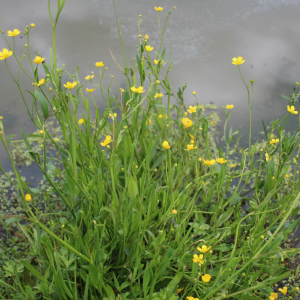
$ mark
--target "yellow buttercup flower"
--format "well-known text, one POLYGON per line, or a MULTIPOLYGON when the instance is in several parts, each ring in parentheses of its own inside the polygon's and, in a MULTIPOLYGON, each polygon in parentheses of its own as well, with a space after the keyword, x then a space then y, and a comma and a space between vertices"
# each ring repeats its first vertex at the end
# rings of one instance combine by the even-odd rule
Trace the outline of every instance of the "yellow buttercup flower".
POLYGON ((9 30, 7 33, 7 36, 14 37, 20 34, 22 32, 17 29, 12 30, 14 31, 9 30))
POLYGON ((154 7, 156 11, 160 12, 163 11, 163 7, 154 7))
POLYGON ((151 45, 146 45, 145 47, 146 51, 150 52, 151 51, 153 50, 153 47, 149 46, 151 45))
POLYGON ((219 158, 215 160, 219 163, 222 164, 223 164, 227 162, 228 161, 223 159, 223 158, 219 158))
POLYGON ((287 178, 291 177, 291 175, 287 174, 285 174, 286 179, 287 178))
POLYGON ((147 34, 146 34, 144 38, 144 40, 148 40, 148 38, 149 38, 147 34))
POLYGON ((211 247, 207 247, 206 245, 204 245, 200 248, 201 247, 197 247, 197 250, 200 252, 205 254, 207 252, 213 247, 209 246, 211 247))
MULTIPOLYGON (((113 118, 113 117, 111 113, 109 113, 109 117, 113 118)), ((117 117, 117 113, 112 114, 115 115, 113 116, 116 117, 117 117)))
POLYGON ((38 132, 42 135, 44 132, 45 131, 41 130, 38 132))
POLYGON ((141 93, 145 92, 144 88, 141 86, 137 88, 135 87, 131 87, 131 91, 135 92, 136 93, 141 93))
POLYGON ((26 194, 25 196, 25 200, 28 202, 32 200, 32 196, 30 194, 26 194))
POLYGON ((90 88, 92 89, 86 88, 86 91, 89 93, 91 93, 97 89, 90 88))
POLYGON ((195 298, 190 296, 187 296, 187 300, 199 300, 199 298, 195 298))
POLYGON ((208 274, 206 274, 201 277, 203 282, 207 283, 211 280, 212 276, 208 274))
POLYGON ((173 209, 172 212, 172 214, 177 214, 178 213, 177 210, 173 209))
POLYGON ((182 118, 182 123, 183 125, 186 129, 192 126, 193 126, 193 121, 188 118, 182 118))
POLYGON ((171 146, 170 146, 168 141, 164 141, 163 144, 162 144, 165 149, 170 149, 171 146))
POLYGON ((8 49, 4 48, 3 47, 2 53, 0 50, 0 60, 3 60, 9 57, 13 54, 13 51, 9 51, 8 49))
POLYGON ((231 164, 230 166, 233 168, 234 168, 238 165, 236 164, 231 164))
POLYGON ((165 61, 161 60, 158 60, 154 59, 154 62, 156 65, 161 64, 165 61))
POLYGON ((206 160, 204 159, 203 161, 205 165, 211 166, 214 165, 216 161, 214 159, 210 160, 206 160))
POLYGON ((89 75, 85 77, 86 80, 90 80, 95 77, 94 76, 94 75, 89 75))
POLYGON ((84 122, 84 118, 83 120, 82 118, 78 120, 79 125, 80 124, 83 124, 84 122))
POLYGON ((100 62, 96 62, 95 64, 97 68, 98 66, 100 68, 104 66, 104 64, 101 60, 100 62))
POLYGON ((195 263, 204 264, 203 258, 203 254, 199 255, 199 256, 196 254, 193 255, 193 260, 195 263))
POLYGON ((36 24, 32 23, 29 25, 33 28, 36 26, 34 25, 36 24))
POLYGON ((148 119, 147 124, 150 126, 152 124, 152 120, 150 119, 148 119))
POLYGON ((0 116, 0 120, 4 119, 3 118, 3 116, 0 116))
POLYGON ((192 143, 187 145, 187 149, 183 149, 188 151, 196 149, 198 147, 194 147, 194 144, 192 143))
POLYGON ((189 109, 187 111, 190 113, 195 113, 196 111, 196 106, 189 106, 189 109))
POLYGON ((74 83, 68 82, 66 84, 62 84, 68 89, 73 89, 77 84, 77 82, 72 82, 74 83))
POLYGON ((158 117, 159 117, 160 119, 164 117, 160 114, 158 117))
POLYGON ((46 59, 39 56, 36 56, 34 60, 33 60, 35 64, 39 64, 41 63, 46 59))
POLYGON ((193 95, 196 95, 196 91, 193 91, 193 95))
POLYGON ((294 114, 298 114, 298 111, 295 111, 295 106, 292 105, 291 108, 288 104, 287 106, 287 110, 291 113, 294 114))
POLYGON ((101 144, 101 146, 105 147, 106 146, 110 143, 112 142, 111 136, 109 135, 107 135, 105 140, 99 144, 101 144))
POLYGON ((37 86, 43 85, 45 83, 45 79, 41 79, 38 83, 32 83, 32 85, 37 86))
POLYGON ((278 290, 285 295, 287 294, 288 290, 289 289, 285 286, 286 287, 281 288, 283 289, 279 288, 278 290))
POLYGON ((230 109, 234 108, 234 105, 226 105, 226 107, 225 108, 230 110, 230 109))
POLYGON ((269 161, 273 158, 269 157, 268 153, 265 153, 266 162, 267 161, 269 161))
POLYGON ((276 293, 271 293, 269 297, 269 300, 276 300, 278 298, 278 294, 276 293))
POLYGON ((157 93, 154 97, 154 98, 158 98, 163 97, 163 94, 161 93, 157 93))
POLYGON ((242 57, 237 57, 239 58, 234 57, 232 60, 232 64, 239 65, 244 63, 246 61, 242 59, 244 58, 242 57))
POLYGON ((279 142, 279 139, 272 139, 270 142, 270 144, 275 144, 279 142))
POLYGON ((185 289, 183 288, 185 287, 177 289, 176 294, 178 294, 185 289))
POLYGON ((190 136, 192 140, 195 140, 195 137, 191 134, 189 132, 189 136, 190 136))

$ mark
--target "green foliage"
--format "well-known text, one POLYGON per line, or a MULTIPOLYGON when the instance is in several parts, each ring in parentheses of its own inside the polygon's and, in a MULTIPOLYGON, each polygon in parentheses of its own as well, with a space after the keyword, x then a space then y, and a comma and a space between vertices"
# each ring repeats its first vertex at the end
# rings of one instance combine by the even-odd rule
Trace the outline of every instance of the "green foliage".
MULTIPOLYGON (((1 250, 0 291, 4 298, 21 299, 138 299, 173 300, 193 297, 201 299, 258 299, 269 297, 275 283, 289 277, 296 283, 298 274, 292 274, 290 265, 299 250, 286 247, 285 242, 298 224, 299 182, 297 175, 298 162, 292 156, 299 153, 299 129, 293 135, 284 131, 289 114, 282 120, 273 122, 269 133, 264 125, 266 140, 239 151, 238 144, 230 148, 239 133, 230 129, 227 136, 226 126, 231 112, 226 108, 226 121, 224 129, 225 149, 218 145, 216 126, 219 120, 214 105, 201 105, 195 96, 194 106, 187 109, 184 103, 185 84, 174 93, 168 79, 172 63, 166 73, 162 73, 169 60, 164 61, 165 49, 154 54, 145 50, 149 40, 141 37, 134 65, 129 68, 124 55, 127 86, 118 90, 118 96, 111 83, 106 89, 101 84, 106 72, 99 67, 100 85, 90 81, 100 92, 107 106, 104 112, 99 111, 92 93, 85 95, 78 74, 69 74, 65 68, 57 69, 55 41, 56 23, 66 1, 59 0, 55 22, 49 9, 54 35, 54 41, 49 64, 42 64, 47 78, 44 85, 34 85, 32 112, 27 110, 38 131, 27 136, 21 128, 23 140, 14 142, 7 135, 1 119, 1 140, 9 156, 15 176, 0 169, 3 174, 0 180, 3 202, 1 220, 10 235, 1 250), (18 167, 25 164, 37 166, 44 176, 38 187, 32 187, 27 179, 21 176, 18 167), (63 73, 70 76, 70 82, 77 82, 75 89, 66 89, 61 80, 63 73), (25 202, 25 194, 30 194, 33 199, 25 202), (149 86, 147 91, 135 90, 139 87, 149 86), (168 150, 164 145, 165 140, 171 145, 168 150), (270 143, 274 137, 280 139, 275 143, 270 143), (81 102, 85 111, 79 111, 81 102), (160 63, 153 64, 153 57, 160 63)), ((36 84, 41 73, 41 66, 33 70, 36 84)), ((13 78, 20 88, 19 77, 13 78)), ((250 113, 253 105, 248 98, 250 113)), ((291 287, 290 296, 297 291, 291 287)), ((17 60, 23 71, 22 60, 17 60)), ((245 84, 249 95, 249 86, 245 84)))

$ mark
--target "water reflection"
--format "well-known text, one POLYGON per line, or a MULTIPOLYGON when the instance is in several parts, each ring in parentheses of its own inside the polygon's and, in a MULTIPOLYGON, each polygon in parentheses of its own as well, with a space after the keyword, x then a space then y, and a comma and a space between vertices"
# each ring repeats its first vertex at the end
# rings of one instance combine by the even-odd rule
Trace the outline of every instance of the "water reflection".
MULTIPOLYGON (((247 61, 242 67, 245 80, 255 79, 255 103, 253 113, 254 134, 262 130, 261 118, 267 122, 285 115, 287 102, 280 97, 279 93, 290 94, 295 81, 300 81, 299 52, 300 35, 298 21, 300 6, 298 0, 267 1, 259 0, 246 1, 234 0, 223 1, 219 0, 204 1, 194 0, 185 1, 179 0, 164 0, 164 10, 161 14, 163 21, 169 10, 176 6, 168 22, 165 36, 164 45, 167 49, 167 57, 171 52, 174 63, 169 79, 175 90, 180 85, 188 83, 185 98, 186 103, 193 102, 192 90, 197 91, 198 100, 204 103, 213 102, 219 105, 234 104, 235 108, 232 112, 232 120, 229 126, 241 127, 246 140, 248 121, 247 94, 236 67, 231 64, 232 57, 242 55, 247 61)), ((59 22, 57 35, 58 65, 65 64, 69 72, 75 72, 76 66, 80 66, 79 74, 82 81, 91 71, 98 72, 93 63, 102 60, 109 69, 107 73, 107 84, 110 80, 109 74, 113 74, 122 86, 125 82, 124 76, 115 64, 110 54, 109 48, 118 62, 123 66, 123 60, 112 1, 106 0, 67 1, 59 22)), ((37 25, 31 33, 31 49, 48 58, 51 45, 51 26, 47 16, 47 1, 35 0, 6 1, 0 12, 1 28, 6 31, 16 28, 21 29, 33 22, 37 25)), ((146 0, 116 0, 127 58, 135 57, 135 47, 138 42, 138 31, 136 22, 140 13, 143 17, 142 32, 149 35, 149 43, 157 50, 159 46, 160 36, 157 23, 157 12, 153 9, 157 2, 146 0)), ((0 65, 1 116, 3 115, 7 134, 19 133, 19 125, 29 134, 34 130, 18 91, 8 75, 3 61, 0 65)), ((21 55, 25 42, 25 36, 21 35, 16 38, 17 54, 21 55)), ((4 166, 8 166, 3 148, 0 148, 0 159, 4 166)), ((31 88, 31 81, 23 78, 22 85, 26 90, 31 88)), ((99 93, 94 95, 100 107, 105 107, 99 93)), ((294 117, 288 125, 290 129, 296 126, 298 118, 294 117)), ((14 74, 18 71, 16 66, 11 59, 9 63, 14 74)), ((3 38, 1 38, 1 49, 5 47, 3 38)), ((26 100, 31 104, 31 98, 27 95, 26 100)), ((220 111, 221 116, 225 115, 220 111)))

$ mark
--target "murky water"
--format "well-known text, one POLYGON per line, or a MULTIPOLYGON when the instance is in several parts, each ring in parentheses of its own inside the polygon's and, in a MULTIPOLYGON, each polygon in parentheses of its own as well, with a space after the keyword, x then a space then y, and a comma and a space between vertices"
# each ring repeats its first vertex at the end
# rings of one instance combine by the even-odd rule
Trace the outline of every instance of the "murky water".
MULTIPOLYGON (((172 53, 174 64, 169 78, 174 89, 183 84, 188 83, 185 98, 186 103, 193 103, 192 91, 196 90, 199 101, 205 103, 213 102, 220 106, 228 104, 234 104, 231 124, 236 130, 240 125, 246 141, 249 121, 246 90, 239 75, 237 67, 230 63, 233 56, 243 56, 247 62, 241 66, 244 77, 247 82, 251 79, 255 79, 255 102, 253 112, 253 132, 257 134, 262 129, 261 120, 269 121, 285 116, 287 101, 280 97, 280 93, 290 95, 295 82, 300 80, 299 56, 300 36, 299 26, 300 0, 228 0, 224 1, 218 0, 166 0, 162 1, 138 0, 116 0, 117 8, 124 40, 127 58, 135 57, 135 47, 138 43, 138 34, 137 22, 139 13, 144 17, 141 27, 143 35, 147 33, 149 37, 149 44, 159 49, 159 34, 156 11, 153 6, 163 6, 164 10, 161 15, 163 21, 169 10, 176 6, 168 21, 164 43, 168 54, 172 53)), ((107 73, 107 83, 110 79, 109 74, 115 75, 121 85, 125 83, 125 77, 117 67, 110 54, 109 48, 118 62, 123 66, 123 61, 112 0, 67 0, 58 24, 57 35, 58 65, 65 64, 68 71, 73 72, 79 64, 81 80, 92 71, 98 72, 93 63, 102 60, 109 69, 107 73)), ((21 29, 33 22, 37 25, 31 32, 31 49, 48 58, 51 45, 51 27, 47 10, 47 0, 2 0, 0 14, 1 25, 3 30, 21 29)), ((7 73, 4 62, 0 62, 0 114, 4 117, 3 121, 7 134, 19 133, 20 125, 28 134, 34 130, 18 91, 7 73)), ((16 39, 17 54, 21 55, 26 40, 24 35, 19 35, 16 39)), ((1 145, 0 150, 0 159, 5 168, 10 165, 1 145)), ((298 127, 298 117, 292 115, 288 125, 290 129, 298 127)), ((22 79, 22 86, 26 89, 32 89, 30 80, 22 79)), ((17 67, 10 58, 8 62, 14 75, 17 73, 17 67)), ((99 94, 95 93, 99 106, 104 108, 104 104, 99 94)), ((0 49, 6 47, 4 40, 0 36, 0 49)), ((27 101, 31 104, 31 98, 26 96, 27 101)), ((220 116, 225 116, 221 109, 220 116)))

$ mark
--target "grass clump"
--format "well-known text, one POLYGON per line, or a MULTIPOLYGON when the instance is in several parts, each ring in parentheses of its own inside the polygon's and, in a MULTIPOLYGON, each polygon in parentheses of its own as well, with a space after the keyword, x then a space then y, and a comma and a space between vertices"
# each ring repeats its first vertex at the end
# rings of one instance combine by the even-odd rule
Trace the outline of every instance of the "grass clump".
MULTIPOLYGON (((1 166, 3 184, 10 183, 13 187, 14 198, 21 207, 13 213, 2 213, 1 220, 10 233, 7 244, 15 243, 15 251, 10 251, 2 245, 0 292, 4 299, 173 299, 276 299, 278 294, 296 297, 298 272, 291 267, 300 249, 287 247, 286 243, 299 222, 299 181, 297 176, 299 148, 299 130, 292 134, 283 131, 290 114, 296 114, 295 107, 300 95, 295 96, 296 85, 289 102, 289 112, 285 118, 273 122, 270 131, 265 127, 266 141, 251 145, 251 114, 254 98, 250 102, 250 95, 254 82, 247 84, 241 76, 247 90, 250 116, 249 148, 240 150, 232 144, 239 132, 225 129, 234 105, 225 105, 226 117, 224 132, 225 149, 218 146, 216 125, 218 121, 214 106, 199 103, 195 94, 195 103, 186 108, 183 97, 186 84, 174 92, 167 78, 173 64, 168 65, 162 45, 165 27, 170 11, 162 28, 160 24, 161 7, 157 8, 159 25, 162 36, 158 53, 150 44, 150 38, 141 34, 141 16, 138 23, 140 44, 133 65, 129 66, 124 55, 124 69, 118 64, 126 77, 127 87, 120 87, 113 77, 107 89, 102 86, 105 70, 103 62, 95 62, 95 68, 99 68, 99 77, 93 73, 86 78, 90 82, 85 90, 77 74, 69 74, 65 68, 57 66, 55 37, 56 25, 65 1, 59 0, 56 17, 51 13, 49 0, 49 14, 53 29, 53 47, 47 64, 39 54, 33 59, 29 47, 25 48, 30 62, 32 74, 22 66, 26 53, 20 59, 15 55, 14 38, 18 31, 12 32, 13 46, 1 29, 8 46, 0 53, 10 75, 17 85, 37 132, 27 137, 21 128, 22 141, 12 142, 5 134, 5 127, 0 119, 1 140, 9 156, 14 174, 5 173, 1 166), (9 67, 11 56, 15 57, 20 69, 33 81, 32 108, 26 103, 18 76, 11 73, 9 67), (43 174, 42 187, 32 187, 20 173, 17 166, 28 161, 33 162, 43 174), (93 95, 94 90, 99 88, 107 109, 100 113, 93 95), (290 285, 285 289, 279 282, 288 278, 290 285), (68 74, 70 79, 66 83, 62 82, 62 74, 68 74), (112 94, 114 82, 118 88, 118 93, 112 94), (58 125, 53 132, 53 118, 58 125), (162 75, 164 65, 168 70, 162 75), (9 146, 15 146, 13 154, 9 146)), ((239 69, 244 60, 240 57, 232 59, 239 69)), ((30 32, 34 27, 25 27, 28 46, 30 32)))

